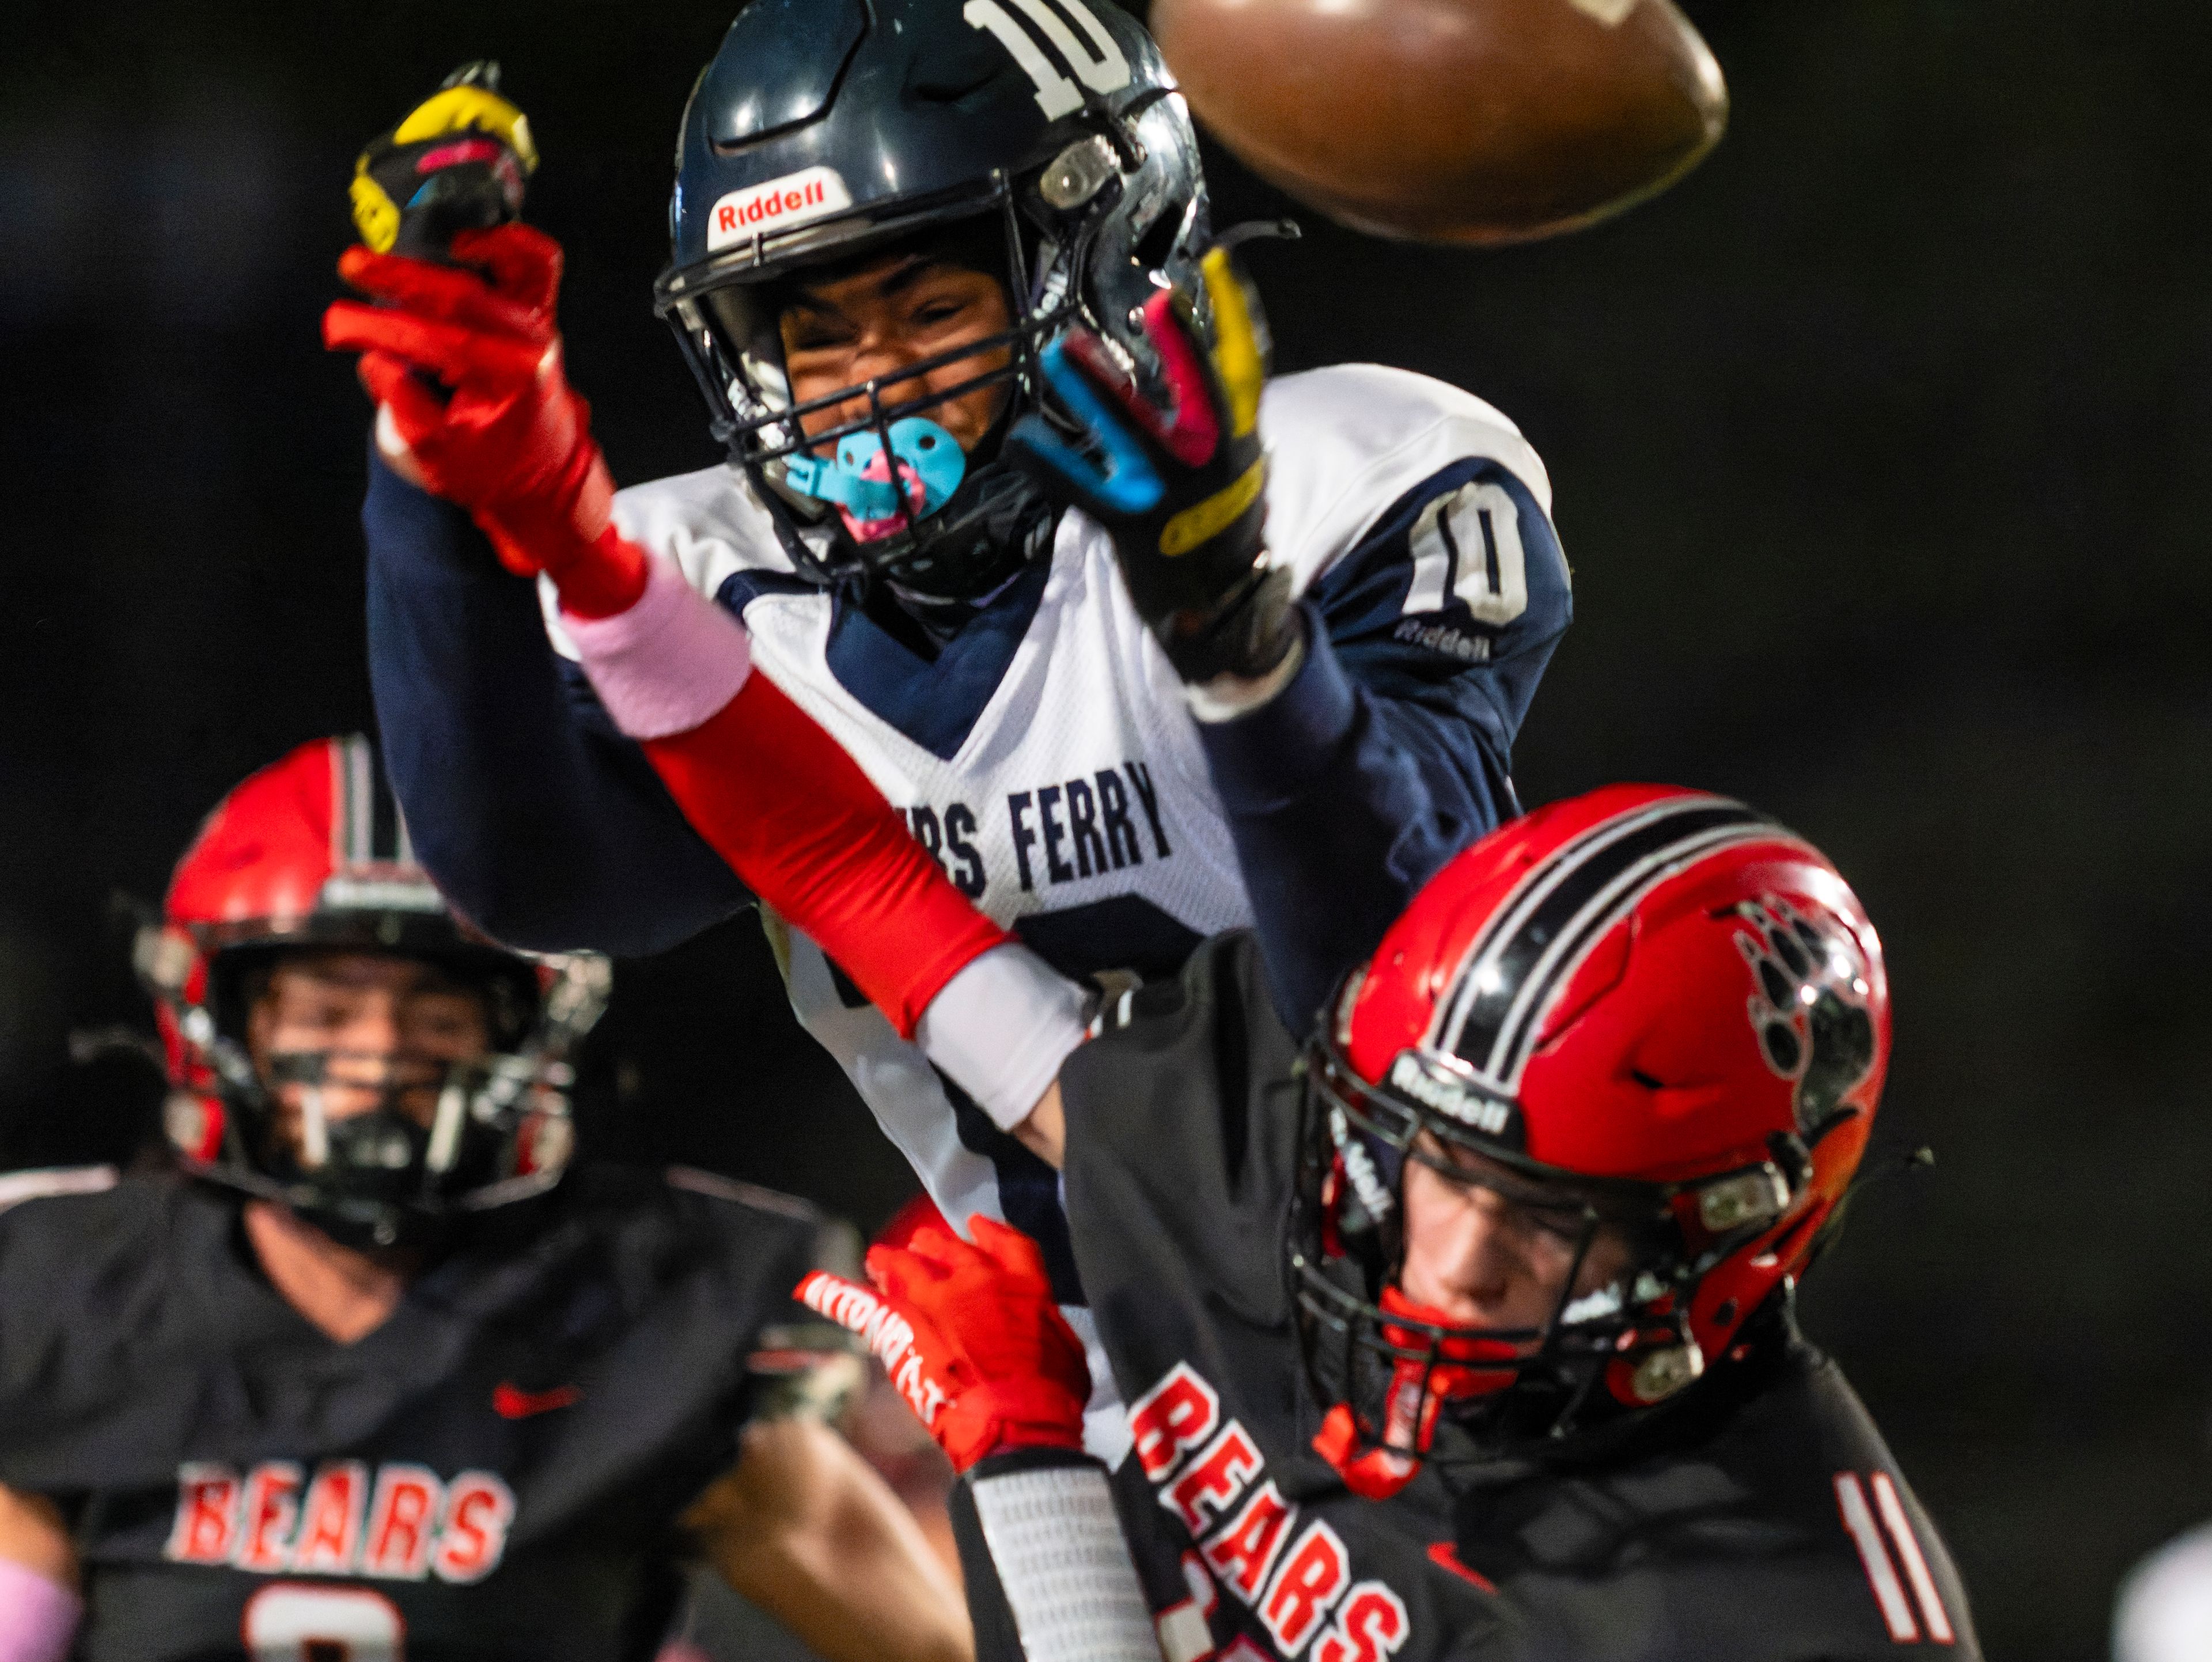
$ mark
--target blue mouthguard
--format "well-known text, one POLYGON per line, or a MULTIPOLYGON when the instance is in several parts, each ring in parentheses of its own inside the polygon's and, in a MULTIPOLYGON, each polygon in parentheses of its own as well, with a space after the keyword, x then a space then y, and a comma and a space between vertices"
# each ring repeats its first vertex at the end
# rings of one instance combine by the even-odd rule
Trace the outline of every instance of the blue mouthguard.
MULTIPOLYGON (((898 515, 902 503, 890 468, 882 464, 883 441, 875 431, 862 431, 840 440, 834 459, 799 455, 786 458, 786 482, 803 494, 841 506, 853 519, 866 522, 890 519, 898 515), (865 476, 872 465, 879 477, 865 476)), ((922 417, 906 417, 890 424, 890 454, 899 471, 919 478, 925 494, 921 506, 908 510, 916 519, 938 509, 951 496, 965 475, 965 457, 957 441, 939 424, 922 417)))

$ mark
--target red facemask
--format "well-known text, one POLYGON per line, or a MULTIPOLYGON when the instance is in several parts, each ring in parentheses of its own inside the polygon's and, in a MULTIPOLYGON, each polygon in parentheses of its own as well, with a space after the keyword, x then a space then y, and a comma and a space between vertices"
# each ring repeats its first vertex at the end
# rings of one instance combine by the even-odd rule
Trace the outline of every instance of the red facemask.
MULTIPOLYGON (((1401 1450, 1427 1451, 1432 1442, 1438 1413, 1447 1402, 1466 1400, 1499 1391, 1512 1381, 1522 1353, 1516 1345, 1504 1340, 1466 1337, 1443 1340, 1440 1362, 1397 1360, 1385 1396, 1380 1441, 1364 1436, 1348 1403, 1332 1407, 1312 1445, 1355 1494, 1370 1500, 1389 1499, 1411 1482, 1419 1467, 1419 1459, 1401 1450)), ((1453 1327, 1454 1319, 1441 1310, 1415 1303, 1394 1284, 1384 1288, 1378 1302, 1384 1313, 1432 1326, 1453 1327)), ((1425 1350, 1427 1335, 1387 1322, 1382 1331, 1386 1343, 1405 1350, 1425 1350)))

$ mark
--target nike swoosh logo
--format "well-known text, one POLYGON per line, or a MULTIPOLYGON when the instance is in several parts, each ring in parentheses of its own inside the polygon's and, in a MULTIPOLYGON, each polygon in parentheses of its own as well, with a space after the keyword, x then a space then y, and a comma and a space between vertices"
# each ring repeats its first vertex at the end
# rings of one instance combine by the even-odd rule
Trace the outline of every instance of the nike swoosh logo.
POLYGON ((1454 1543, 1444 1541, 1432 1544, 1428 1549, 1427 1556, 1437 1565, 1464 1579, 1486 1593, 1496 1594, 1498 1590, 1492 1582, 1467 1565, 1460 1559, 1454 1543))
POLYGON ((572 1405, 580 1398, 580 1389, 570 1384, 538 1392, 526 1391, 510 1382, 503 1381, 495 1386, 492 1398, 493 1410, 503 1419, 519 1420, 572 1405))

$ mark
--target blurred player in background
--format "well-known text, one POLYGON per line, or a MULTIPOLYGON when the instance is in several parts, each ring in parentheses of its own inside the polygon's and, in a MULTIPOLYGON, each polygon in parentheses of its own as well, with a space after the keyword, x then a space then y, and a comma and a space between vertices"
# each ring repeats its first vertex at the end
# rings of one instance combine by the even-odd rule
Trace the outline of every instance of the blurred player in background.
POLYGON ((166 1123, 185 1174, 21 1202, 0 1222, 0 1657, 38 1659, 518 1657, 650 1658, 677 1610, 684 1561, 698 1556, 832 1662, 955 1662, 971 1650, 961 1601, 902 1507, 823 1420, 839 1368, 787 1295, 817 1251, 818 1220, 800 1203, 701 1174, 572 1166, 566 1054, 599 1013, 608 968, 588 954, 530 959, 494 946, 459 922, 418 866, 366 740, 309 743, 231 792, 177 867, 161 927, 143 935, 139 966, 155 991, 174 1082, 166 1123))
MULTIPOLYGON (((1508 420, 1467 393, 1401 371, 1348 365, 1261 383, 1266 337, 1216 246, 1191 127, 1149 38, 1104 0, 755 0, 740 12, 684 112, 671 264, 656 296, 702 387, 727 463, 615 494, 558 351, 556 247, 514 224, 456 238, 452 266, 381 252, 464 132, 528 148, 514 106, 425 105, 363 161, 364 240, 341 270, 374 303, 334 306, 325 339, 355 350, 378 411, 368 504, 372 667, 389 762, 425 864, 467 913, 502 940, 544 949, 655 951, 732 914, 749 895, 692 832, 576 670, 567 622, 614 607, 572 585, 559 616, 512 573, 577 571, 602 546, 654 552, 748 627, 750 658, 852 754, 963 893, 1071 977, 1170 974, 1201 939, 1271 909, 1327 937, 1334 921, 1303 901, 1321 850, 1276 829, 1300 802, 1332 804, 1335 872, 1399 894, 1514 810, 1509 752, 1571 605, 1542 464, 1508 420), (1231 398, 1209 401, 1188 344, 1221 338, 1238 354, 1231 398), (1231 830, 1273 852, 1240 869, 1231 830)), ((774 931, 799 1019, 834 1053, 949 1218, 1008 1218, 1041 1240, 1060 1299, 1081 1295, 1051 1169, 1013 1134, 1057 1062, 1047 1046, 981 1095, 948 1083, 805 936, 774 931)), ((713 709, 744 671, 741 657, 708 672, 697 690, 713 709)), ((1123 1441, 1110 1413, 1096 1429, 1109 1453, 1123 1441)))

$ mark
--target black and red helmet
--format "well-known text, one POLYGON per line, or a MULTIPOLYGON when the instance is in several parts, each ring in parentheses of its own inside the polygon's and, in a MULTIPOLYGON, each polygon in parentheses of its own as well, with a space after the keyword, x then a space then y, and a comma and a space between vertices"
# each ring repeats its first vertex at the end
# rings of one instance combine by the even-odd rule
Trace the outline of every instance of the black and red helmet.
POLYGON ((1741 803, 1666 786, 1613 786, 1547 808, 1502 828, 1457 857, 1428 883, 1367 962, 1347 979, 1307 1049, 1309 1128, 1289 1264, 1310 1361, 1330 1412, 1322 1443, 1354 1484, 1387 1494, 1453 1425, 1475 1453, 1597 1427, 1673 1398, 1731 1347, 1747 1318, 1803 1269, 1860 1164, 1878 1102, 1890 1046, 1888 997, 1881 944, 1857 898, 1818 850, 1741 803), (1608 1287, 1576 1298, 1572 1275, 1547 1325, 1524 1331, 1455 1326, 1412 1309, 1398 1289, 1402 1162, 1433 1157, 1439 1145, 1480 1155, 1514 1198, 1566 1210, 1577 1222, 1577 1265, 1606 1224, 1632 1243, 1631 1266, 1608 1287))
POLYGON ((495 943, 456 916, 417 862, 371 742, 355 736, 309 742, 240 783, 211 812, 174 870, 160 924, 143 929, 133 956, 155 999, 172 1082, 164 1127, 185 1166, 198 1174, 285 1203, 339 1237, 380 1246, 423 1236, 455 1216, 540 1192, 556 1181, 573 1149, 568 1055, 603 1010, 611 970, 598 954, 524 955, 495 943), (257 1070, 244 1042, 248 1005, 274 958, 290 950, 357 949, 431 961, 484 992, 492 1051, 476 1062, 446 1068, 433 1124, 426 1129, 399 1112, 396 1098, 371 1113, 323 1124, 315 1092, 329 1058, 321 1053, 275 1057, 257 1070), (297 1149, 276 1134, 273 1071, 306 1089, 307 1131, 297 1149))

